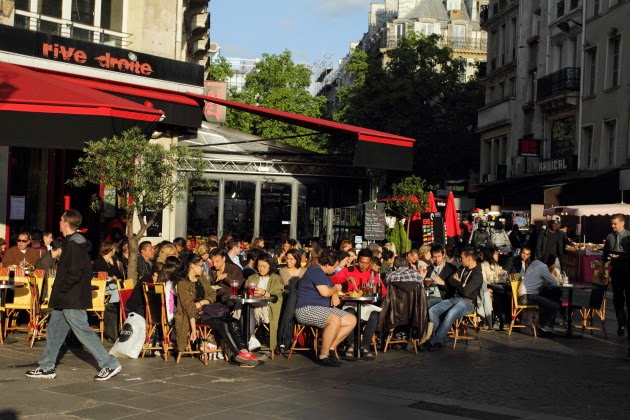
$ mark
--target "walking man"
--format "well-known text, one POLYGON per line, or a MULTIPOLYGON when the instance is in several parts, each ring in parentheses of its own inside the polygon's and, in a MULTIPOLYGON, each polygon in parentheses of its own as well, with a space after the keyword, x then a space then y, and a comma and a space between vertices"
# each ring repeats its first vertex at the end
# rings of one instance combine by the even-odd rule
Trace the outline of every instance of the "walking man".
POLYGON ((83 219, 78 211, 70 209, 63 214, 59 223, 59 227, 66 240, 59 262, 56 279, 51 292, 50 301, 50 307, 54 309, 51 314, 47 332, 46 348, 39 361, 39 368, 25 372, 28 378, 42 378, 51 379, 56 377, 55 367, 59 351, 70 329, 88 351, 93 355, 99 366, 100 372, 93 378, 98 381, 105 381, 118 374, 121 370, 121 366, 115 358, 108 354, 94 332, 89 329, 86 309, 92 306, 91 292, 92 265, 88 252, 89 242, 77 231, 83 219))
POLYGON ((610 260, 612 268, 611 273, 611 280, 613 292, 613 303, 618 325, 617 335, 624 336, 627 321, 626 304, 630 309, 630 282, 628 281, 629 267, 628 252, 630 252, 630 232, 625 227, 625 216, 621 214, 614 214, 611 218, 611 225, 613 232, 606 237, 604 253, 604 260, 610 260))

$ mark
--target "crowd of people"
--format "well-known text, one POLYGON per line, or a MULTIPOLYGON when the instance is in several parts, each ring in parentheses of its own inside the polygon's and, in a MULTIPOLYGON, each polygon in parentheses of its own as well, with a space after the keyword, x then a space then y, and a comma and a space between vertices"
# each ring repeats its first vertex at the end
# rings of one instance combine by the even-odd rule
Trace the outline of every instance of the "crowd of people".
MULTIPOLYGON (((405 286, 407 292, 416 286, 422 290, 422 302, 416 318, 426 320, 420 331, 421 350, 438 351, 443 349, 447 335, 455 320, 476 310, 483 330, 503 329, 511 320, 512 289, 505 276, 519 273, 522 280, 518 295, 519 303, 538 305, 541 309, 538 328, 544 334, 552 335, 558 313, 562 312, 561 293, 558 288, 546 288, 558 284, 563 247, 567 241, 559 229, 559 221, 554 219, 537 237, 533 246, 513 230, 508 235, 499 223, 491 230, 480 220, 470 236, 470 244, 465 244, 456 255, 449 256, 443 244, 428 244, 400 255, 392 244, 371 243, 364 249, 355 249, 351 241, 343 241, 336 247, 324 247, 312 240, 305 248, 290 238, 282 239, 274 249, 267 248, 263 238, 253 238, 247 249, 229 233, 220 238, 211 236, 200 242, 179 238, 154 245, 146 240, 139 244, 136 285, 125 305, 125 312, 146 315, 142 284, 165 283, 167 319, 174 326, 172 340, 176 351, 190 350, 200 345, 196 325, 201 322, 211 327, 216 341, 222 345, 228 359, 244 367, 252 367, 261 363, 253 352, 261 348, 261 341, 278 353, 287 351, 292 337, 292 329, 287 338, 286 326, 294 322, 322 329, 320 346, 316 361, 323 366, 339 366, 342 360, 374 360, 373 343, 383 343, 383 314, 378 302, 360 303, 343 302, 342 295, 356 291, 370 290, 376 296, 387 297, 390 285, 405 286), (254 305, 248 320, 237 301, 231 298, 235 287, 241 293, 246 290, 267 301, 254 305), (360 340, 354 340, 358 304, 362 305, 363 330, 360 340), (246 338, 243 330, 252 332, 246 338)), ((65 243, 46 232, 39 247, 32 246, 30 233, 25 232, 18 234, 16 245, 3 253, 3 264, 29 264, 45 270, 56 269, 58 279, 70 244, 80 243, 82 252, 89 253, 87 241, 75 231, 65 227, 65 243)), ((94 272, 107 272, 109 303, 119 304, 118 280, 128 278, 129 244, 122 236, 118 241, 108 240, 103 242, 85 277, 91 279, 94 272)), ((79 278, 66 282, 63 290, 53 288, 52 296, 63 296, 58 323, 63 324, 60 335, 72 328, 81 340, 86 336, 87 324, 75 322, 76 315, 65 311, 76 309, 85 312, 85 297, 77 291, 78 308, 66 307, 68 292, 80 282, 79 278)), ((58 353, 58 342, 50 339, 38 369, 29 373, 30 377, 54 377, 53 357, 58 353)), ((120 365, 103 355, 99 346, 86 339, 88 349, 95 355, 107 379, 120 371, 120 365)), ((61 223, 76 222, 76 215, 62 217, 61 223)), ((620 256, 621 241, 610 253, 620 256)), ((74 248, 72 262, 80 259, 74 248)))

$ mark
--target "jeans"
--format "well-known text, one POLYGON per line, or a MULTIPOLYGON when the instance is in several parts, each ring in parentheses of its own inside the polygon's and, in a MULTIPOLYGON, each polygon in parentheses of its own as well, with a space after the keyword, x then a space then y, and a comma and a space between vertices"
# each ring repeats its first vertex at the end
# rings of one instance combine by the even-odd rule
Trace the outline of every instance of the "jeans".
POLYGON ((455 321, 465 315, 472 313, 474 309, 474 307, 471 301, 467 299, 459 297, 448 299, 446 299, 436 304, 429 309, 429 320, 434 326, 434 333, 430 341, 432 345, 439 343, 444 345, 446 335, 455 321))
POLYGON ((539 324, 545 327, 553 327, 560 305, 553 300, 545 296, 528 294, 529 295, 520 296, 518 301, 522 304, 535 305, 539 306, 541 313, 539 324))
MULTIPOLYGON (((379 312, 373 311, 370 315, 367 322, 362 321, 364 327, 362 340, 361 345, 362 348, 370 349, 372 343, 372 339, 376 330, 379 316, 379 312)), ((355 329, 353 328, 350 333, 343 342, 348 346, 354 346, 355 342, 355 329)), ((356 310, 353 308, 346 308, 345 311, 352 314, 356 316, 356 310)))
POLYGON ((47 329, 46 340, 46 347, 38 363, 41 368, 45 370, 49 370, 55 368, 59 351, 65 340, 70 330, 72 330, 77 339, 82 343, 86 350, 90 352, 96 360, 100 369, 106 368, 116 368, 120 366, 119 362, 107 352, 95 333, 89 329, 86 310, 80 309, 57 309, 52 311, 47 329))

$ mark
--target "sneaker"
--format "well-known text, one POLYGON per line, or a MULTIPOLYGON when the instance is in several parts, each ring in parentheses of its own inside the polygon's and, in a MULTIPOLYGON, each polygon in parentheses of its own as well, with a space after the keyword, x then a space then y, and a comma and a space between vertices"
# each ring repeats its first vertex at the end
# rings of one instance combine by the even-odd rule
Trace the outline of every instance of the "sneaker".
POLYGON ((321 366, 330 367, 339 367, 341 366, 341 362, 337 361, 331 357, 327 357, 323 358, 318 358, 318 362, 321 366))
POLYGON ((248 343, 248 349, 249 351, 253 351, 261 348, 261 344, 257 338, 253 337, 251 337, 248 343))
POLYGON ((352 345, 345 350, 344 357, 345 360, 354 360, 355 358, 355 353, 354 348, 352 345))
POLYGON ((259 362, 257 358, 251 352, 245 351, 241 351, 240 353, 235 356, 235 360, 240 363, 252 366, 255 366, 259 364, 259 362))
POLYGON ((421 344, 418 348, 422 351, 426 352, 431 351, 431 349, 433 346, 431 342, 429 341, 424 342, 426 343, 421 344))
POLYGON ((108 368, 108 367, 101 369, 97 375, 95 375, 94 380, 99 381, 105 381, 115 376, 122 370, 122 365, 121 367, 120 365, 115 368, 108 368))
POLYGON ((35 369, 27 371, 26 376, 30 378, 35 378, 54 379, 56 376, 56 372, 54 368, 53 369, 45 370, 39 367, 35 369))
POLYGON ((375 358, 374 354, 367 348, 366 347, 362 347, 360 350, 361 359, 363 360, 370 361, 374 360, 375 358))

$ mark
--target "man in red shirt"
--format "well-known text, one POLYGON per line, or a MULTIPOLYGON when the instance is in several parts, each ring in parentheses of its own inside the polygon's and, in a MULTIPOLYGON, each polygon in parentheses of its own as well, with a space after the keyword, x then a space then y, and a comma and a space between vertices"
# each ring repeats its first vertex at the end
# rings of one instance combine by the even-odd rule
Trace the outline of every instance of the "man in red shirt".
MULTIPOLYGON (((371 270, 372 252, 366 249, 359 251, 357 266, 343 268, 341 271, 331 277, 332 284, 347 284, 347 291, 359 290, 366 285, 373 281, 376 289, 382 295, 386 294, 386 289, 377 273, 371 270)), ((366 311, 371 304, 362 304, 366 307, 362 311, 362 319, 364 314, 369 314, 366 322, 360 349, 361 357, 367 360, 373 360, 374 356, 370 350, 373 336, 376 330, 378 321, 379 311, 366 311)), ((345 339, 346 350, 345 359, 354 359, 354 329, 345 339)), ((356 308, 348 304, 342 309, 356 316, 356 308)))

